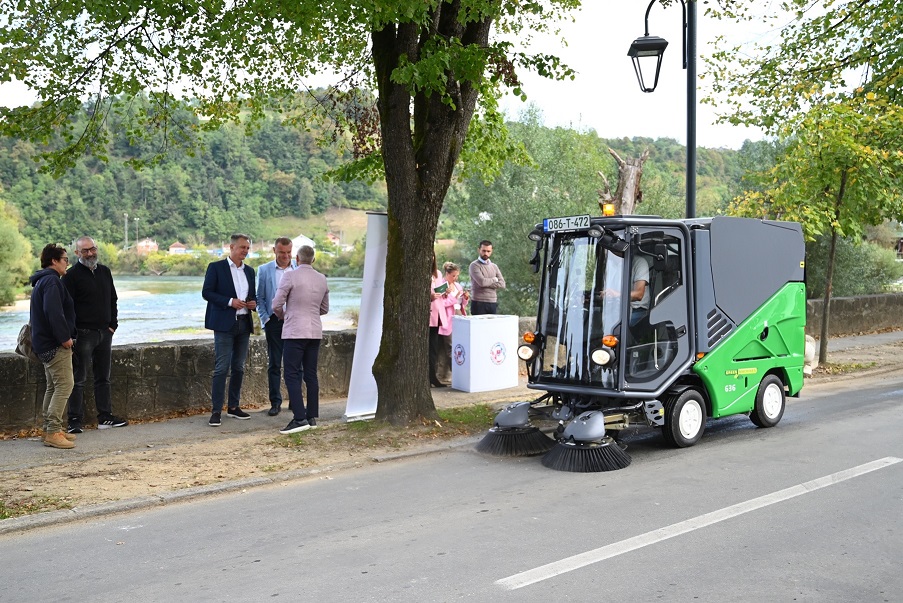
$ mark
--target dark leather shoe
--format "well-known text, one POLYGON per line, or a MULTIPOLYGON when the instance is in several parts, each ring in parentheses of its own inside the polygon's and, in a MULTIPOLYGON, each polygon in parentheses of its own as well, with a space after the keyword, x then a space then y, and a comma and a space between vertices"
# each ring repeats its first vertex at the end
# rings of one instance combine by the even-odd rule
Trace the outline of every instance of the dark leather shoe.
POLYGON ((277 416, 280 412, 282 407, 272 406, 268 411, 267 415, 272 416, 277 416))

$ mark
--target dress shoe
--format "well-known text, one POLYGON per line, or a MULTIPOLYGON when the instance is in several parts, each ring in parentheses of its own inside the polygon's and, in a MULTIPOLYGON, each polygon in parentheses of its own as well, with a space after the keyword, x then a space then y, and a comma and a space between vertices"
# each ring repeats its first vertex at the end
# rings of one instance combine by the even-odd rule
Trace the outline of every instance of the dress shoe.
POLYGON ((270 416, 277 416, 280 412, 281 411, 281 407, 277 406, 273 406, 268 410, 267 414, 270 416))

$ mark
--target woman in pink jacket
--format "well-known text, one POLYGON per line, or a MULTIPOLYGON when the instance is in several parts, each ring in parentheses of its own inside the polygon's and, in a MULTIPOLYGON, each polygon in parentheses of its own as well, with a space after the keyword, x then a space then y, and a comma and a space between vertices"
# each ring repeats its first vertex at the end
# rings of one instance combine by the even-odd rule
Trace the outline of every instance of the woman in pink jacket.
POLYGON ((446 336, 452 334, 452 319, 457 309, 464 315, 466 306, 469 300, 469 295, 457 281, 460 271, 460 267, 451 262, 446 262, 443 267, 444 276, 437 271, 434 257, 433 262, 433 274, 431 283, 430 332, 430 382, 433 387, 447 387, 439 379, 437 375, 437 366, 441 340, 440 336, 446 336))

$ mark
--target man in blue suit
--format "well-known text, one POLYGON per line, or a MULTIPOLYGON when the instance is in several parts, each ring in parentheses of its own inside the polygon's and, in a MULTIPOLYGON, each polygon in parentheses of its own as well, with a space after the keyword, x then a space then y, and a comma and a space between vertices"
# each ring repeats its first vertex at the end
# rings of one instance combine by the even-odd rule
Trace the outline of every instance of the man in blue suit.
POLYGON ((271 303, 284 274, 293 270, 295 266, 292 256, 292 241, 284 236, 276 239, 273 249, 276 259, 259 267, 259 275, 257 289, 258 312, 267 343, 268 361, 268 385, 271 407, 268 412, 269 416, 277 416, 281 410, 282 396, 281 392, 283 347, 282 332, 284 320, 274 314, 271 303))
POLYGON ((250 249, 250 238, 243 234, 232 234, 230 242, 230 255, 226 259, 210 263, 207 269, 201 295, 207 301, 205 327, 214 331, 215 355, 215 364, 212 382, 212 414, 208 425, 221 426, 221 414, 225 399, 226 379, 231 375, 229 382, 227 415, 237 419, 245 420, 251 417, 239 407, 245 363, 248 351, 250 334, 253 330, 251 312, 256 310, 255 285, 255 271, 244 263, 250 249))

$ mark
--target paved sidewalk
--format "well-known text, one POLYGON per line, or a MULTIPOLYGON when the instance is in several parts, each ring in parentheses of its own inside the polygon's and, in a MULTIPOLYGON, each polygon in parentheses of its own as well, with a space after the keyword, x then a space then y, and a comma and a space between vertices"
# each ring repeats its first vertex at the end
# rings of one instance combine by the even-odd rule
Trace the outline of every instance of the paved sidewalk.
MULTIPOLYGON (((78 435, 76 448, 62 452, 42 445, 39 437, 9 440, 0 440, 0 471, 19 470, 48 463, 72 462, 100 456, 194 441, 206 437, 236 437, 251 433, 268 432, 275 436, 292 418, 285 399, 282 412, 274 418, 267 415, 268 408, 245 409, 251 416, 251 420, 235 420, 223 414, 221 427, 216 428, 208 425, 209 413, 160 421, 131 424, 127 427, 98 430, 91 428, 78 435)), ((432 389, 434 402, 437 408, 450 408, 478 404, 502 404, 513 401, 534 399, 541 394, 526 387, 526 377, 522 377, 518 387, 479 393, 469 393, 447 388, 432 389)), ((319 425, 344 421, 347 398, 320 400, 319 425)))

